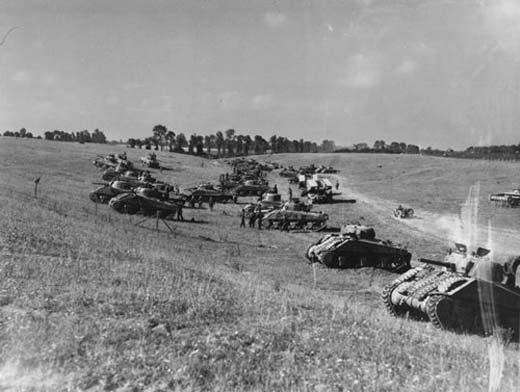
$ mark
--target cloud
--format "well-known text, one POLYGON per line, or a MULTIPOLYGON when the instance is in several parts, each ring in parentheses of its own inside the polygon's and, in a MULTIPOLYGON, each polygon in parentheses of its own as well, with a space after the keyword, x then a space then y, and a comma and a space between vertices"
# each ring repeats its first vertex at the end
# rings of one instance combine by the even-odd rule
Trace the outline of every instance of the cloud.
POLYGON ((496 49, 503 51, 520 58, 520 22, 520 3, 516 0, 489 0, 481 2, 481 11, 483 15, 486 27, 496 44, 496 49))
POLYGON ((26 83, 30 81, 31 79, 31 75, 29 72, 22 70, 18 70, 14 75, 12 79, 13 79, 13 81, 20 83, 26 83))
POLYGON ((279 13, 267 12, 264 16, 264 22, 271 28, 277 28, 281 26, 286 22, 287 18, 285 14, 281 13, 279 13))
POLYGON ((395 71, 400 74, 408 74, 412 73, 416 70, 417 66, 416 62, 407 58, 406 58, 401 61, 401 63, 396 67, 395 71))
POLYGON ((272 95, 268 94, 260 94, 262 95, 257 95, 253 97, 252 96, 251 105, 252 109, 257 110, 263 110, 268 108, 272 106, 275 101, 274 97, 272 95))
POLYGON ((370 88, 379 84, 381 80, 381 72, 378 59, 374 56, 369 56, 359 53, 349 57, 344 77, 340 79, 340 84, 348 87, 359 88, 370 88))

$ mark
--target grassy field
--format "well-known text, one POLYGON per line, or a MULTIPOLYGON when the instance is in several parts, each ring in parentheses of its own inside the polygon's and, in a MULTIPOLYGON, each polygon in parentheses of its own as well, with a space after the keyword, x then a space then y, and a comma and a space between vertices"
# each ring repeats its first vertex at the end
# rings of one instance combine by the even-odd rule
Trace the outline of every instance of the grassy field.
MULTIPOLYGON (((520 359, 517 344, 502 344, 498 339, 461 335, 437 330, 427 323, 393 318, 386 313, 379 296, 382 288, 396 276, 383 270, 365 269, 336 271, 309 265, 303 255, 307 246, 322 235, 239 229, 238 205, 217 205, 212 213, 207 208, 186 209, 183 216, 196 222, 173 222, 174 234, 161 225, 157 232, 153 218, 138 228, 138 218, 118 214, 106 206, 97 206, 87 198, 102 173, 91 164, 96 155, 126 150, 121 147, 0 138, 3 167, 0 174, 0 390, 33 391, 103 390, 138 391, 203 390, 406 391, 519 390, 520 359), (34 178, 41 177, 39 198, 33 196, 34 178)), ((474 182, 479 179, 482 215, 479 225, 494 227, 493 242, 510 244, 508 251, 516 251, 518 210, 493 210, 484 202, 488 192, 510 187, 518 167, 504 162, 463 161, 411 156, 304 154, 300 155, 274 155, 268 158, 284 164, 331 164, 340 169, 338 177, 344 197, 354 196, 358 202, 319 206, 330 215, 332 227, 351 221, 374 225, 379 237, 406 245, 416 257, 442 257, 457 234, 458 214, 474 182), (415 207, 418 218, 404 222, 391 218, 391 209, 399 203, 415 207)), ((216 179, 230 169, 225 163, 164 152, 157 156, 170 169, 154 175, 182 187, 216 179)), ((286 193, 288 182, 274 173, 269 176, 286 193)), ((135 161, 146 151, 127 150, 129 158, 135 161)))

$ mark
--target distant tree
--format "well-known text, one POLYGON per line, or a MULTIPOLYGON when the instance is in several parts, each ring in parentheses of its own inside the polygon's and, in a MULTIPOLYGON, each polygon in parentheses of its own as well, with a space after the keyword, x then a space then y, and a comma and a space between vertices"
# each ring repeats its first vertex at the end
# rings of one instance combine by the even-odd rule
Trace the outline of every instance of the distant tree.
POLYGON ((269 142, 262 137, 261 135, 255 135, 254 140, 254 149, 256 154, 265 154, 265 153, 269 148, 269 142))
POLYGON ((156 148, 157 150, 157 146, 161 146, 160 147, 161 152, 163 150, 163 146, 165 139, 167 131, 167 130, 166 126, 159 124, 160 125, 155 125, 152 131, 153 133, 153 137, 156 148))
POLYGON ((272 152, 275 153, 277 152, 277 137, 278 136, 274 135, 270 137, 269 142, 269 143, 271 147, 272 152))
POLYGON ((175 151, 180 152, 184 152, 183 148, 188 146, 188 143, 186 138, 184 134, 182 133, 180 133, 176 136, 175 151))
POLYGON ((380 151, 385 150, 386 146, 386 144, 384 140, 376 140, 374 143, 373 149, 376 151, 380 151))
POLYGON ((33 138, 33 134, 31 132, 27 132, 25 135, 26 138, 33 138))
POLYGON ((135 148, 136 142, 137 141, 133 138, 129 138, 127 142, 127 145, 131 148, 135 148))
POLYGON ((14 133, 10 131, 5 131, 3 135, 3 136, 10 137, 14 136, 14 133))
POLYGON ((204 138, 204 137, 200 135, 196 135, 194 140, 195 142, 194 147, 195 145, 196 153, 197 155, 201 155, 203 154, 204 138))
POLYGON ((188 144, 188 152, 189 154, 193 154, 196 143, 196 134, 191 134, 190 137, 188 144))
POLYGON ((249 135, 246 135, 244 138, 243 142, 244 154, 247 155, 248 155, 251 147, 253 143, 253 141, 249 135))
POLYGON ((211 146, 211 139, 210 135, 206 135, 205 137, 204 135, 204 146, 206 147, 206 151, 208 155, 210 154, 211 146))
POLYGON ((409 154, 419 154, 420 149, 419 148, 417 145, 408 144, 406 148, 406 153, 409 154))
POLYGON ((333 152, 335 149, 335 145, 334 141, 330 140, 323 140, 321 144, 321 150, 324 152, 333 152))
POLYGON ((95 143, 106 143, 106 138, 103 132, 96 128, 92 134, 91 139, 92 142, 95 143))
POLYGON ((222 132, 221 131, 217 131, 216 134, 216 142, 218 154, 219 157, 221 155, 221 151, 224 146, 224 136, 222 132))
POLYGON ((236 149, 236 153, 238 154, 242 154, 243 150, 244 135, 237 135, 235 139, 236 143, 235 142, 236 149))
POLYGON ((225 131, 226 139, 226 143, 228 154, 228 155, 232 155, 234 150, 233 146, 235 135, 235 130, 233 129, 229 129, 225 131))
POLYGON ((173 152, 174 150, 174 146, 176 135, 173 131, 168 130, 165 135, 165 138, 168 143, 169 148, 169 152, 173 152))
POLYGON ((19 136, 23 138, 25 137, 27 132, 25 128, 21 128, 19 132, 19 136))

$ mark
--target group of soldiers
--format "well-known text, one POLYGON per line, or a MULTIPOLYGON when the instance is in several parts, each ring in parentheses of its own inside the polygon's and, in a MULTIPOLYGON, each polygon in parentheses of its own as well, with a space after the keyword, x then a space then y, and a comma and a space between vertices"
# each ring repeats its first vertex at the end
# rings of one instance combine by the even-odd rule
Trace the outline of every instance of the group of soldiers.
MULTIPOLYGON (((258 229, 261 230, 262 226, 263 214, 259 205, 249 216, 249 228, 253 228, 255 227, 255 223, 258 222, 258 229)), ((245 228, 246 226, 245 222, 246 218, 246 213, 244 209, 242 209, 241 213, 241 217, 240 228, 245 228)))

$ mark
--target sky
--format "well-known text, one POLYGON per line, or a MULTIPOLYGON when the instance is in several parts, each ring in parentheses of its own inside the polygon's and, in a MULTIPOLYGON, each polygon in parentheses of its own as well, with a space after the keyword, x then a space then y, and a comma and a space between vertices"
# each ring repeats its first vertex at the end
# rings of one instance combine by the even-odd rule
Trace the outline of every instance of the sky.
POLYGON ((76 131, 99 128, 112 140, 149 137, 155 124, 163 124, 175 132, 207 134, 232 128, 238 133, 269 137, 274 134, 291 138, 318 141, 330 138, 340 145, 379 140, 399 141, 437 148, 463 148, 473 145, 520 143, 520 22, 520 0, 289 0, 285 1, 221 0, 82 0, 0 0, 0 132, 24 128, 38 135, 50 130, 76 131))

